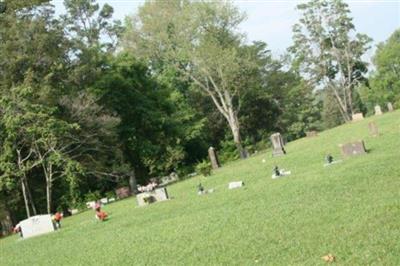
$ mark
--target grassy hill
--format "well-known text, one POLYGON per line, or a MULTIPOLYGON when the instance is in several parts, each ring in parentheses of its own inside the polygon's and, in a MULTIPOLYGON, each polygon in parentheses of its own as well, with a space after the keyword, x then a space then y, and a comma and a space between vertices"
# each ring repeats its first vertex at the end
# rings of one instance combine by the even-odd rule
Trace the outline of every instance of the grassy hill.
POLYGON ((211 177, 196 177, 167 187, 172 200, 139 208, 134 198, 116 202, 104 208, 111 215, 109 220, 103 223, 94 220, 94 214, 91 210, 63 220, 63 229, 57 232, 21 241, 16 235, 0 240, 0 265, 229 265, 312 265, 325 264, 321 257, 329 253, 335 255, 337 265, 400 265, 400 110, 377 117, 372 117, 356 123, 348 124, 321 133, 315 138, 305 138, 288 144, 286 157, 271 158, 271 150, 246 160, 233 162, 214 172, 211 177), (337 159, 341 157, 338 144, 363 138, 369 151, 368 155, 343 159, 342 163, 323 168, 325 154, 330 153, 337 159), (291 171, 292 175, 273 180, 271 174, 274 164, 291 171), (375 120, 381 133, 378 138, 369 136, 367 123, 375 120), (197 196, 196 187, 200 180, 206 188, 216 188, 213 194, 197 196), (242 179, 247 186, 234 190, 227 190, 228 182, 242 179))

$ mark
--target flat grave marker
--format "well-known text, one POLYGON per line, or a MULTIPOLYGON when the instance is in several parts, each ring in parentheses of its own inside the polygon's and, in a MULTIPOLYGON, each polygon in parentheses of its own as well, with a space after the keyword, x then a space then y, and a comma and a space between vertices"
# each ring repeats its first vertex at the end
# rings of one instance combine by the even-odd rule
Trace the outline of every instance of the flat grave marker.
POLYGON ((366 154, 366 150, 365 148, 364 141, 360 140, 358 141, 352 142, 344 144, 340 144, 339 146, 341 149, 342 155, 345 157, 361 155, 366 154))
POLYGON ((228 186, 229 189, 234 189, 239 188, 244 186, 244 182, 242 181, 233 181, 235 182, 230 182, 228 186))

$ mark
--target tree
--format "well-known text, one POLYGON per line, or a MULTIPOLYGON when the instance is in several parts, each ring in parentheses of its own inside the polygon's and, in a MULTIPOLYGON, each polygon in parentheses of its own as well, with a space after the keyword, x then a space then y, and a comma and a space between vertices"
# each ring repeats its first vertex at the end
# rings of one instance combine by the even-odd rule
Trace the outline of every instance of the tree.
POLYGON ((389 37, 387 41, 379 44, 375 53, 373 60, 376 70, 370 79, 370 86, 365 88, 364 93, 366 97, 365 101, 369 103, 371 110, 375 104, 379 104, 383 105, 389 101, 400 107, 400 82, 399 78, 400 74, 400 29, 398 29, 389 37))
POLYGON ((366 35, 356 33, 349 10, 348 5, 341 0, 328 1, 326 0, 312 0, 307 3, 296 6, 301 11, 302 16, 298 23, 293 26, 293 33, 294 45, 288 50, 294 55, 294 64, 307 80, 316 87, 321 86, 331 91, 334 96, 338 107, 345 121, 350 121, 351 117, 354 112, 354 98, 357 86, 365 79, 364 75, 367 71, 367 63, 362 60, 363 54, 370 48, 369 44, 372 40, 366 35))
POLYGON ((123 46, 126 51, 130 51, 136 56, 144 58, 151 64, 151 69, 156 72, 161 72, 167 68, 173 66, 186 78, 210 98, 216 108, 223 116, 227 122, 232 133, 235 144, 242 158, 246 157, 246 153, 243 147, 240 132, 240 125, 238 117, 240 110, 240 95, 246 88, 247 74, 254 66, 250 55, 240 50, 243 45, 243 36, 237 32, 237 27, 243 21, 244 16, 238 9, 227 2, 209 2, 175 1, 171 2, 157 1, 152 2, 148 1, 140 8, 137 15, 128 20, 127 29, 124 36, 123 46))

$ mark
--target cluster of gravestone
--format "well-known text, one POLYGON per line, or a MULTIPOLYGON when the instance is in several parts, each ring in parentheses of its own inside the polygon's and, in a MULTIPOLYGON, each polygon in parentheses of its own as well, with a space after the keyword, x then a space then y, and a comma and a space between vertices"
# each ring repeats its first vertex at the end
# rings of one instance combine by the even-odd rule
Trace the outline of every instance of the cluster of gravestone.
MULTIPOLYGON (((355 122, 360 121, 364 119, 364 117, 363 113, 356 113, 352 115, 352 121, 355 122)), ((374 114, 377 115, 382 115, 383 113, 382 109, 380 105, 376 105, 374 108, 374 114)), ((390 112, 394 111, 394 109, 392 103, 388 102, 390 103, 387 103, 387 111, 390 112)))

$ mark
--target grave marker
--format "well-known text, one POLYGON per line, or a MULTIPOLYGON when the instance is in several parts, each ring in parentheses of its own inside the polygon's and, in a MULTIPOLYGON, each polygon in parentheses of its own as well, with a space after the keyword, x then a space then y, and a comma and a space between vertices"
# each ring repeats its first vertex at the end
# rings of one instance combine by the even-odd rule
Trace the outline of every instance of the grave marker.
POLYGON ((382 115, 382 111, 380 106, 378 105, 376 105, 374 109, 375 109, 375 115, 382 115))
POLYGON ((131 192, 129 187, 122 187, 115 190, 115 191, 117 198, 121 199, 126 198, 130 196, 131 196, 131 192))
POLYGON ((352 121, 355 122, 360 121, 364 119, 363 113, 356 113, 352 115, 352 121))
POLYGON ((235 182, 230 182, 228 186, 229 189, 234 189, 239 188, 244 186, 244 182, 242 181, 233 181, 235 182))
POLYGON ((369 131, 371 136, 375 137, 379 136, 379 132, 377 126, 375 122, 370 122, 368 125, 369 131))
POLYGON ((215 150, 213 147, 211 147, 208 149, 208 153, 212 168, 212 169, 216 169, 220 167, 219 161, 215 150))
POLYGON ((341 149, 342 155, 345 157, 359 155, 366 154, 366 150, 365 148, 364 141, 361 140, 353 142, 339 145, 341 149))
POLYGON ((23 238, 27 238, 47 233, 55 231, 54 226, 51 217, 52 216, 48 214, 46 215, 37 215, 24 220, 20 222, 23 238))
POLYGON ((391 102, 388 102, 387 104, 387 108, 389 112, 395 111, 394 110, 393 106, 391 102))
POLYGON ((273 151, 272 155, 275 157, 276 156, 280 156, 286 154, 285 150, 284 149, 284 144, 280 133, 274 133, 276 134, 272 134, 270 138, 273 145, 273 151))
POLYGON ((144 192, 136 195, 136 197, 138 206, 143 206, 148 205, 154 202, 163 201, 168 200, 169 198, 166 188, 158 188, 152 191, 146 192, 144 192))
POLYGON ((317 137, 318 136, 318 132, 316 131, 308 131, 307 133, 306 131, 306 136, 307 138, 312 137, 317 137))

